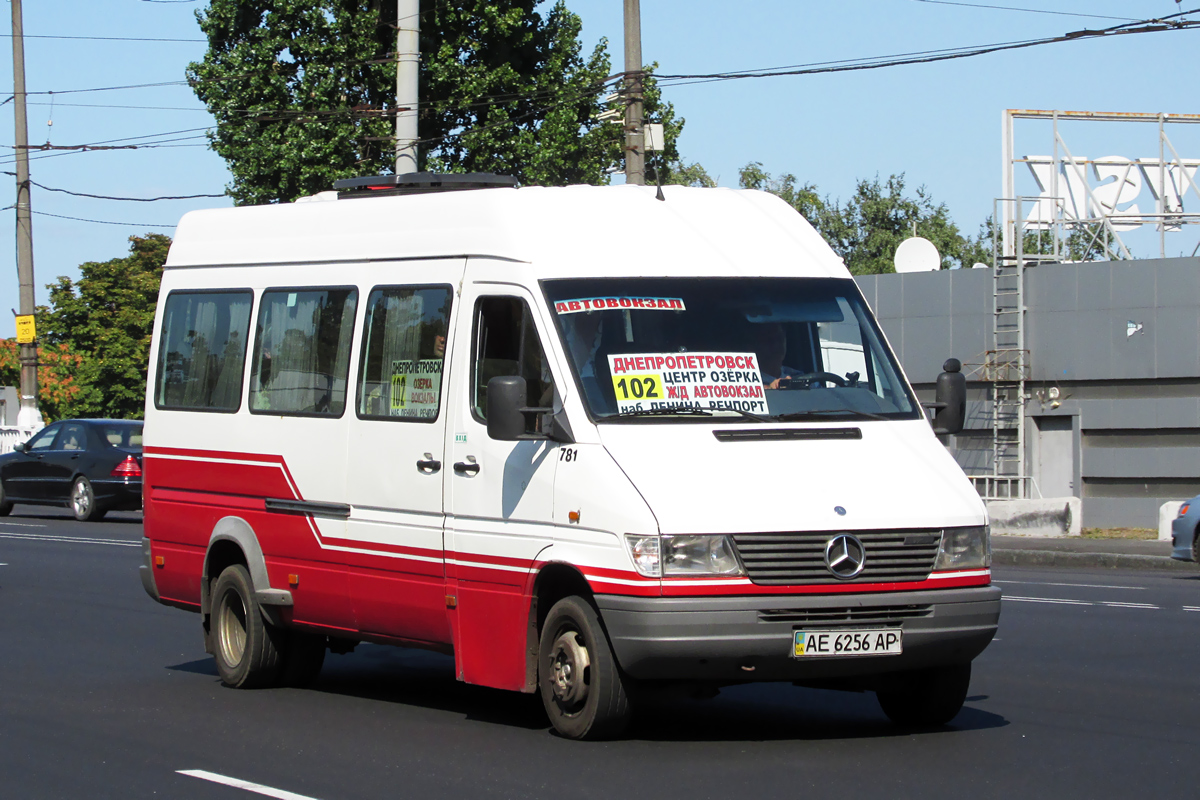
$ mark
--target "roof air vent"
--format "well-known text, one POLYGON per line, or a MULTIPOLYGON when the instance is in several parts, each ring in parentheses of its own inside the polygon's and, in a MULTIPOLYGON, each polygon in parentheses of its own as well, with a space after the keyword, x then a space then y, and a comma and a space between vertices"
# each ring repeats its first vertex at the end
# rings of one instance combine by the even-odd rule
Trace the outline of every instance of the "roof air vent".
POLYGON ((334 187, 338 192, 339 199, 365 197, 430 193, 489 188, 516 188, 518 184, 515 177, 488 173, 442 174, 418 172, 398 175, 386 175, 338 180, 334 182, 334 187))

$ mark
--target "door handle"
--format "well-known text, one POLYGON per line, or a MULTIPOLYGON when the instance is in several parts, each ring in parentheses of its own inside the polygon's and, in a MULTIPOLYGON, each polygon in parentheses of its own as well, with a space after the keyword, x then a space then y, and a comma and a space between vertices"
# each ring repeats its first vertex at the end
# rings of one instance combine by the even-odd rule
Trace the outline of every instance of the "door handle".
POLYGON ((419 471, 425 474, 432 474, 438 472, 441 468, 441 462, 432 458, 432 453, 425 453, 423 459, 417 460, 416 465, 419 471))
POLYGON ((467 474, 474 475, 478 473, 480 469, 480 464, 473 462, 456 462, 453 466, 454 471, 459 474, 467 474))

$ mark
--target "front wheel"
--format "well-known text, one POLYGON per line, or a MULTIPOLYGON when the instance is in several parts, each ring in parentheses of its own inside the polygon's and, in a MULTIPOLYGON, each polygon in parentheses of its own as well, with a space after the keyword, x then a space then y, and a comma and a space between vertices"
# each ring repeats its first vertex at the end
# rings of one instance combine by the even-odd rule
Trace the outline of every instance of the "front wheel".
POLYGON ((81 476, 76 479, 72 487, 70 502, 74 517, 80 521, 96 521, 105 516, 106 510, 98 508, 92 486, 88 479, 81 476))
POLYGON ((569 739, 600 739, 618 736, 627 725, 631 714, 630 702, 620 670, 595 610, 585 598, 571 596, 561 600, 550 609, 541 632, 538 671, 539 689, 550 721, 557 732, 569 739))
POLYGON ((0 517, 7 516, 10 514, 13 509, 13 503, 8 499, 2 483, 0 483, 0 517))
POLYGON ((891 676, 877 690, 877 698, 885 714, 896 724, 905 727, 935 727, 947 724, 959 713, 965 701, 970 683, 971 668, 969 664, 923 669, 891 676))
POLYGON ((274 685, 280 674, 285 631, 267 622, 255 597, 249 573, 245 566, 234 564, 222 571, 215 584, 210 622, 215 663, 222 682, 231 687, 249 689, 274 685))

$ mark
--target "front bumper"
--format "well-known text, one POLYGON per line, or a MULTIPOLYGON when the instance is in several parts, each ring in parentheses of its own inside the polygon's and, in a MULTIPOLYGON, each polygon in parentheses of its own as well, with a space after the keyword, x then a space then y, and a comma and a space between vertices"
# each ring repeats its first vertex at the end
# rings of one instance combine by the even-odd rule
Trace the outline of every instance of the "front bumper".
POLYGON ((139 567, 139 574, 144 588, 148 595, 156 601, 161 601, 153 571, 153 567, 151 543, 149 537, 143 537, 141 542, 143 558, 143 562, 139 567))
POLYGON ((633 678, 717 681, 814 681, 872 676, 926 667, 968 663, 984 650, 997 631, 1001 592, 996 586, 923 591, 842 595, 698 598, 645 598, 597 594, 596 600, 620 666, 633 678), (903 653, 898 655, 793 659, 791 653, 793 630, 899 628, 903 631, 903 653))
POLYGON ((1172 542, 1173 548, 1171 558, 1186 561, 1193 561, 1193 543, 1197 528, 1196 520, 1190 514, 1185 516, 1176 518, 1172 523, 1172 542))

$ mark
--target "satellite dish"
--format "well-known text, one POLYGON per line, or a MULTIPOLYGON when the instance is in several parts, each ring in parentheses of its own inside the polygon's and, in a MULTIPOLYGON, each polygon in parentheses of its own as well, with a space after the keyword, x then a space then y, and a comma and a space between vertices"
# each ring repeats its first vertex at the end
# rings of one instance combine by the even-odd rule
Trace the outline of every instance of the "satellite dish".
POLYGON ((980 262, 976 262, 972 267, 974 269, 990 269, 989 265, 980 262))
POLYGON ((908 273, 940 270, 941 265, 941 258, 935 245, 927 239, 920 237, 912 237, 903 241, 897 249, 894 258, 896 273, 908 273))

